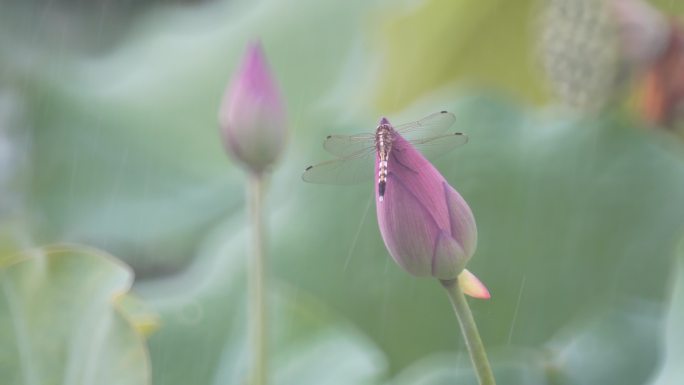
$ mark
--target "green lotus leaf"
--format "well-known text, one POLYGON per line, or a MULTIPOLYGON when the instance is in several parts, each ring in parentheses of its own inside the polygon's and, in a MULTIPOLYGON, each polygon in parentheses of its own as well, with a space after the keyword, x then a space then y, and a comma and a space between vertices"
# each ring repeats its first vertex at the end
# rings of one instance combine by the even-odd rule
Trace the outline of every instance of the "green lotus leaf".
POLYGON ((116 259, 97 250, 74 246, 55 246, 26 252, 0 267, 0 371, 3 385, 59 384, 82 385, 144 385, 150 383, 150 365, 143 335, 134 326, 119 299, 126 296, 133 279, 131 270, 116 259))

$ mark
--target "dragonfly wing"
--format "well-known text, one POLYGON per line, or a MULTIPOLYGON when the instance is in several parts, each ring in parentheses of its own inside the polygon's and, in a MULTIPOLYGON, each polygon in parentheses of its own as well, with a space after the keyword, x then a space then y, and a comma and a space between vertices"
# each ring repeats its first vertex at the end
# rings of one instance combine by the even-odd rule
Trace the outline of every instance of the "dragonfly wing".
POLYGON ((323 143, 323 147, 332 154, 339 157, 347 157, 365 150, 371 151, 374 147, 374 142, 375 138, 374 135, 368 134, 359 134, 357 135, 352 135, 348 136, 344 135, 328 135, 323 143))
POLYGON ((419 120, 394 127, 395 130, 408 140, 431 137, 443 134, 452 126, 456 119, 455 115, 447 111, 440 111, 427 116, 419 120))
POLYGON ((303 181, 312 183, 341 185, 355 184, 371 180, 374 174, 374 153, 370 152, 366 152, 356 156, 328 161, 307 167, 302 176, 303 181))
POLYGON ((468 138, 466 135, 459 132, 455 132, 453 133, 446 134, 430 137, 428 138, 416 139, 409 141, 412 145, 418 149, 426 158, 433 159, 450 151, 468 142, 468 138))

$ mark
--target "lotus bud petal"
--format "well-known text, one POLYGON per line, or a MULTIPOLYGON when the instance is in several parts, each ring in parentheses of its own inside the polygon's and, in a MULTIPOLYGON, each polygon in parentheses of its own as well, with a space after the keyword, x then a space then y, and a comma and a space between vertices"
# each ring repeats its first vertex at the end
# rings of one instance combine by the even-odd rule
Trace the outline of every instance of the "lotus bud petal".
POLYGON ((464 269, 462 273, 458 277, 458 283, 462 291, 466 294, 472 297, 482 299, 487 299, 492 298, 488 290, 484 284, 473 274, 468 270, 464 269))
POLYGON ((248 47, 241 66, 235 74, 231 84, 227 89, 222 100, 219 113, 220 130, 225 148, 230 155, 249 170, 255 173, 261 173, 274 163, 283 151, 286 134, 286 123, 285 108, 275 81, 270 73, 266 59, 260 44, 255 42, 248 47))

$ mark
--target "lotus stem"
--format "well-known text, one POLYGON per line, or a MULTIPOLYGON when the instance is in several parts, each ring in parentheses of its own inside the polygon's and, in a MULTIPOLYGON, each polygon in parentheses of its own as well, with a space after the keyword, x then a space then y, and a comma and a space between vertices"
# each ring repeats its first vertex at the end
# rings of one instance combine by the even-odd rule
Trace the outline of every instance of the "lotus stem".
POLYGON ((440 281, 448 294, 451 303, 460 325, 461 330, 464 337, 469 354, 480 385, 496 385, 495 381, 485 349, 480 337, 475 321, 465 296, 458 283, 458 279, 440 281))

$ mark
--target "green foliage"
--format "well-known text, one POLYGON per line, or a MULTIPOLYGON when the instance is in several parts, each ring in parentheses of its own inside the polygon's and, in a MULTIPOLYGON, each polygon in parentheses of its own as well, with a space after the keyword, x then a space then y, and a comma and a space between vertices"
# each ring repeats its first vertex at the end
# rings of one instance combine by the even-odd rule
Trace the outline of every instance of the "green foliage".
POLYGON ((684 323, 684 242, 681 242, 678 251, 678 257, 674 276, 675 280, 672 294, 669 300, 669 307, 663 339, 665 347, 663 364, 658 374, 655 378, 653 385, 675 385, 681 382, 684 377, 684 369, 681 364, 684 360, 684 332, 682 326, 684 323))
MULTIPOLYGON (((477 380, 472 370, 467 354, 442 354, 431 356, 415 363, 398 374, 395 379, 389 382, 390 385, 441 385, 456 384, 473 385, 477 384, 477 380)), ((542 357, 531 351, 515 350, 489 356, 497 363, 493 370, 498 383, 504 380, 506 384, 517 385, 543 385, 550 384, 547 374, 543 365, 542 357)))
POLYGON ((671 134, 647 130, 622 111, 582 118, 551 107, 532 111, 524 102, 477 90, 496 88, 525 100, 543 101, 542 78, 531 64, 530 20, 534 17, 533 1, 431 2, 399 6, 385 2, 269 1, 252 8, 245 2, 165 9, 130 20, 132 28, 96 59, 77 51, 62 52, 61 60, 51 60, 56 49, 31 48, 29 64, 13 53, 25 40, 0 46, 1 78, 24 109, 21 129, 31 140, 30 161, 18 189, 24 200, 16 218, 0 222, 0 249, 6 254, 27 242, 5 237, 6 228, 38 243, 66 240, 88 243, 109 250, 136 269, 136 296, 112 297, 127 290, 132 274, 118 263, 89 250, 63 249, 20 261, 1 256, 3 293, 0 309, 0 374, 11 373, 8 384, 32 383, 18 376, 33 376, 42 383, 92 370, 83 357, 98 357, 95 374, 130 368, 126 375, 100 377, 129 384, 144 383, 151 369, 153 384, 239 384, 245 374, 245 249, 244 176, 225 158, 215 124, 219 97, 248 40, 259 35, 287 98, 292 133, 288 152, 270 182, 268 197, 272 314, 270 318, 274 355, 270 372, 276 384, 441 384, 474 381, 453 313, 439 285, 428 279, 413 279, 391 262, 377 230, 370 186, 336 187, 303 184, 299 177, 304 166, 326 157, 319 145, 325 133, 371 131, 380 114, 399 124, 446 108, 459 116, 455 128, 471 137, 468 145, 434 162, 471 205, 478 223, 479 248, 469 267, 491 289, 492 300, 471 302, 501 384, 645 384, 664 361, 657 385, 681 383, 681 286, 676 286, 664 336, 659 328, 667 302, 674 247, 684 228, 684 155, 681 143, 671 134), (102 356, 83 353, 94 332, 112 343, 97 344, 102 356), (70 366, 45 354, 60 349, 80 359, 70 366), (26 342, 16 346, 17 326, 36 331, 26 342), (157 330, 149 339, 149 370, 142 335, 157 330), (17 346, 26 346, 36 359, 23 360, 17 346), (105 331, 87 326, 106 325, 105 331), (11 320, 18 313, 25 322, 11 320))
POLYGON ((513 2, 502 0, 487 0, 474 2, 466 0, 450 1, 433 0, 424 2, 421 6, 392 12, 381 19, 379 41, 376 47, 381 58, 381 66, 386 70, 380 71, 375 101, 381 111, 400 111, 417 98, 427 95, 433 90, 453 83, 499 88, 506 92, 528 100, 539 101, 545 97, 539 73, 540 68, 535 68, 535 37, 534 33, 535 1, 527 0, 513 2))
MULTIPOLYGON (((204 384, 239 384, 245 381, 247 352, 246 331, 246 278, 242 225, 235 223, 222 227, 210 236, 193 266, 182 275, 140 284, 139 289, 159 313, 163 326, 150 339, 154 383, 169 385, 193 383, 204 384)), ((271 336, 272 359, 270 372, 275 384, 373 384, 380 378, 386 366, 384 354, 358 329, 307 293, 288 284, 272 281, 270 299, 271 309, 268 317, 271 336)))
POLYGON ((147 349, 143 336, 137 331, 134 322, 119 304, 128 294, 133 278, 130 269, 111 257, 95 250, 70 246, 57 246, 29 251, 0 266, 0 369, 3 385, 58 384, 146 385, 150 383, 150 367, 147 349))

